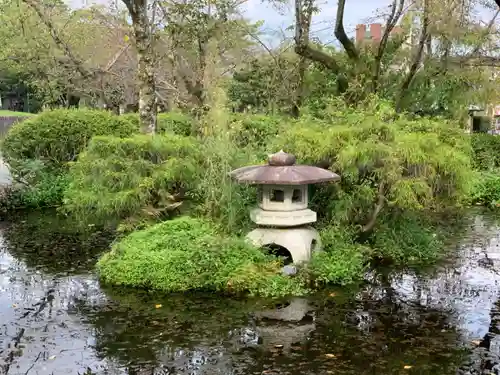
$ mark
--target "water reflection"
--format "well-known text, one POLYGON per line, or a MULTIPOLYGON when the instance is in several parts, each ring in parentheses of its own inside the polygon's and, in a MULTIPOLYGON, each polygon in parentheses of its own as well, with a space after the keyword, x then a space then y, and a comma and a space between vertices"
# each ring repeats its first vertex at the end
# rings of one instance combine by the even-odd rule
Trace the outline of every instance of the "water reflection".
POLYGON ((457 256, 445 264, 427 271, 379 272, 368 275, 367 284, 359 290, 329 290, 307 299, 301 298, 279 301, 246 299, 237 300, 199 294, 166 296, 113 289, 101 289, 92 271, 93 264, 101 250, 109 245, 109 239, 102 233, 70 234, 65 221, 44 216, 36 218, 23 218, 0 232, 0 374, 121 374, 337 374, 419 374, 496 373, 500 343, 499 329, 498 272, 500 264, 498 224, 484 216, 477 216, 464 241, 457 248, 457 256))

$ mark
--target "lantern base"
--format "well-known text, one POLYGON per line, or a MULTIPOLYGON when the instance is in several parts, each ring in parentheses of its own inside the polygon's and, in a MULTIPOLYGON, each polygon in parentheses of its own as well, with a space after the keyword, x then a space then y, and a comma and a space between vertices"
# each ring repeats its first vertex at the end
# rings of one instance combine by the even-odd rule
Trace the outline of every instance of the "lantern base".
POLYGON ((258 225, 262 225, 276 227, 295 227, 313 223, 316 222, 317 218, 316 212, 306 208, 306 209, 287 211, 272 211, 255 208, 250 213, 251 220, 258 225))
POLYGON ((250 242, 257 247, 262 247, 274 245, 277 245, 284 248, 290 253, 293 263, 297 264, 299 263, 308 262, 311 258, 313 251, 317 251, 321 249, 321 243, 319 233, 313 228, 309 226, 304 227, 284 228, 258 228, 249 233, 246 238, 250 242))

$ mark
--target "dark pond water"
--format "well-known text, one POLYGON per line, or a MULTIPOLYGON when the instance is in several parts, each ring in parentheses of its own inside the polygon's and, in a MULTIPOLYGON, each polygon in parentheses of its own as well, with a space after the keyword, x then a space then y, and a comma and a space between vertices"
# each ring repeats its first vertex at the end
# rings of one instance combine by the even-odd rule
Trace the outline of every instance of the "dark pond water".
POLYGON ((363 286, 355 290, 329 290, 308 298, 279 301, 257 300, 230 300, 208 295, 166 296, 101 289, 92 271, 96 256, 109 245, 105 236, 99 233, 76 236, 69 234, 65 221, 46 214, 21 218, 13 222, 0 224, 0 374, 114 374, 188 374, 192 375, 309 374, 499 374, 500 334, 500 286, 500 226, 491 217, 472 215, 463 240, 447 263, 430 270, 369 274, 363 286))

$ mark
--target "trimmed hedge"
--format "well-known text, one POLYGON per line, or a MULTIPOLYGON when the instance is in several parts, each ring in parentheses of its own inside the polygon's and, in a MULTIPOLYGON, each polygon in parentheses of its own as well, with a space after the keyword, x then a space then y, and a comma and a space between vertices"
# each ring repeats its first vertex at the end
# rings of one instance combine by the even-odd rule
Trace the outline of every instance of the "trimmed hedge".
POLYGON ((65 169, 67 162, 76 160, 80 152, 85 148, 92 137, 98 135, 112 135, 120 137, 127 137, 139 131, 135 123, 124 117, 118 116, 106 111, 82 109, 75 110, 59 109, 45 112, 39 115, 16 124, 8 131, 2 146, 2 151, 5 161, 15 170, 18 163, 29 160, 38 160, 43 162, 46 167, 58 170, 65 169))

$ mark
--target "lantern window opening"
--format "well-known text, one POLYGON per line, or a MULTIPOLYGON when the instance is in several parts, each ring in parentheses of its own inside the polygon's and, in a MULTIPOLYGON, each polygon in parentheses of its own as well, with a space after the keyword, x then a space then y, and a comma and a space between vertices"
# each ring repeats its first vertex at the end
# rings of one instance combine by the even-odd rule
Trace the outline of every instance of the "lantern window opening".
POLYGON ((302 203, 303 199, 303 193, 302 189, 294 189, 292 195, 292 203, 302 203))
POLYGON ((284 190, 275 189, 271 189, 270 194, 270 201, 273 202, 284 202, 285 200, 285 194, 284 190))

